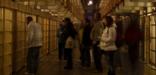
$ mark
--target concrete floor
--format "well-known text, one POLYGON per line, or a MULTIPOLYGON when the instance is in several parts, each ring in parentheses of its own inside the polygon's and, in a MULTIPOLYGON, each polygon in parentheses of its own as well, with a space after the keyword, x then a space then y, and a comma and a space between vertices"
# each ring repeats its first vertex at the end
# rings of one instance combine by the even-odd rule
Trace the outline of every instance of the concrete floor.
MULTIPOLYGON (((94 65, 93 61, 91 67, 87 68, 85 68, 80 65, 79 56, 78 52, 77 51, 79 50, 75 50, 73 54, 74 56, 74 66, 72 70, 65 70, 64 67, 65 62, 64 60, 60 61, 59 61, 57 57, 58 57, 57 54, 58 54, 57 51, 53 51, 53 52, 45 58, 48 58, 41 62, 39 67, 38 74, 36 75, 107 75, 107 67, 108 69, 106 59, 103 55, 103 61, 102 59, 103 65, 103 67, 104 69, 102 73, 96 72, 96 70, 94 66, 94 65)), ((117 67, 116 71, 116 75, 156 75, 156 70, 153 70, 147 67, 142 63, 138 63, 135 67, 136 68, 132 68, 129 62, 127 53, 122 53, 120 54, 121 56, 121 65, 117 67)), ((22 71, 15 75, 24 75, 24 71, 22 71)))

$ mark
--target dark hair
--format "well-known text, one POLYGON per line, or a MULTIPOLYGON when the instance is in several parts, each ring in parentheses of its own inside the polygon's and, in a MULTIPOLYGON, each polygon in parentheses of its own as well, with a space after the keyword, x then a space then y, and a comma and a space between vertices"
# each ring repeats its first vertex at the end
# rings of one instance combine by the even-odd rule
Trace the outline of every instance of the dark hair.
POLYGON ((65 22, 70 23, 71 21, 69 17, 66 17, 64 20, 65 22))
POLYGON ((96 17, 96 19, 100 19, 101 17, 101 15, 98 11, 95 15, 96 17))
POLYGON ((28 21, 32 21, 34 19, 30 16, 28 16, 27 19, 28 21))
POLYGON ((66 17, 64 20, 66 23, 67 36, 70 36, 75 39, 75 37, 77 33, 75 29, 74 28, 73 24, 70 19, 71 18, 66 17))
POLYGON ((112 26, 113 22, 113 20, 111 16, 106 16, 105 18, 107 22, 107 26, 110 26, 108 27, 112 26))
POLYGON ((85 18, 86 23, 90 23, 90 20, 87 18, 85 18))

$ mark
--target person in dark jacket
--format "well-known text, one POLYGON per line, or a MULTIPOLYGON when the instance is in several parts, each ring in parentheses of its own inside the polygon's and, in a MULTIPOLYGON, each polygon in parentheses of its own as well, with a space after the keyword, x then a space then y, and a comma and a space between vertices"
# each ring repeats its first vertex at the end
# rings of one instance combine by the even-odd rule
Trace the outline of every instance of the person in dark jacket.
POLYGON ((131 22, 131 26, 130 24, 126 31, 125 36, 125 41, 128 46, 128 50, 130 61, 132 65, 136 64, 137 59, 138 60, 139 51, 138 47, 139 49, 139 42, 142 37, 142 34, 139 28, 139 25, 135 22, 131 22))
POLYGON ((121 49, 123 46, 124 42, 124 38, 123 27, 123 23, 122 18, 118 15, 115 16, 116 32, 116 39, 115 43, 118 49, 115 55, 115 59, 116 65, 115 63, 116 67, 121 67, 122 66, 121 61, 121 55, 120 51, 121 53, 121 49))
MULTIPOLYGON (((64 51, 65 41, 65 26, 64 19, 60 24, 60 26, 57 32, 58 44, 58 57, 60 61, 62 59, 64 55, 63 56, 64 51)), ((65 58, 65 57, 64 56, 64 58, 65 58)))
POLYGON ((91 30, 90 20, 88 19, 86 19, 85 24, 84 31, 83 29, 82 43, 82 49, 81 56, 82 54, 81 65, 84 66, 89 67, 91 63, 90 49, 91 44, 91 40, 90 36, 91 30))
POLYGON ((123 29, 122 18, 121 20, 120 16, 117 15, 116 18, 116 22, 115 20, 116 26, 116 33, 117 31, 116 40, 116 45, 119 49, 123 44, 123 29))
POLYGON ((77 34, 76 30, 74 29, 73 23, 71 22, 70 18, 65 18, 65 41, 66 41, 65 46, 67 46, 65 47, 65 50, 64 50, 65 52, 64 53, 65 53, 65 56, 67 58, 67 63, 66 63, 65 67, 64 67, 65 69, 72 69, 73 67, 72 53, 73 53, 73 44, 74 44, 74 41, 73 40, 76 38, 76 34, 77 34), (70 44, 68 45, 68 41, 70 44), (69 40, 70 37, 70 40, 69 40), (69 41, 68 40, 69 40, 69 41), (72 45, 72 46, 71 46, 72 45))

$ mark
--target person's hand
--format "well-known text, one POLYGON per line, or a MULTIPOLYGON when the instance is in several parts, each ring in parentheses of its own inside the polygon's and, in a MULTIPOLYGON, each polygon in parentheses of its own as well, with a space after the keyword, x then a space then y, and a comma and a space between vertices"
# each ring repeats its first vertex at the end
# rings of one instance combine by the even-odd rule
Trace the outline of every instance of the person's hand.
POLYGON ((96 41, 92 40, 94 41, 91 43, 96 44, 96 41))

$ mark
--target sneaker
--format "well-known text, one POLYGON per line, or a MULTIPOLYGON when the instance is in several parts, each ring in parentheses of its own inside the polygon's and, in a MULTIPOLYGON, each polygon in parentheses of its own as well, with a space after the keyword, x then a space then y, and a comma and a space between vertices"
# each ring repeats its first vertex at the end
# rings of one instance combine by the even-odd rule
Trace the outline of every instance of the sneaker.
POLYGON ((108 71, 108 75, 116 75, 114 71, 108 71))
POLYGON ((25 75, 36 75, 33 73, 25 72, 25 75))
POLYGON ((91 72, 98 73, 103 73, 103 70, 95 70, 91 72))
POLYGON ((97 71, 98 73, 102 73, 103 71, 103 69, 98 69, 97 71))
POLYGON ((74 67, 66 66, 65 66, 64 69, 66 69, 70 70, 74 67))
POLYGON ((29 75, 30 73, 29 72, 25 72, 25 75, 29 75))

